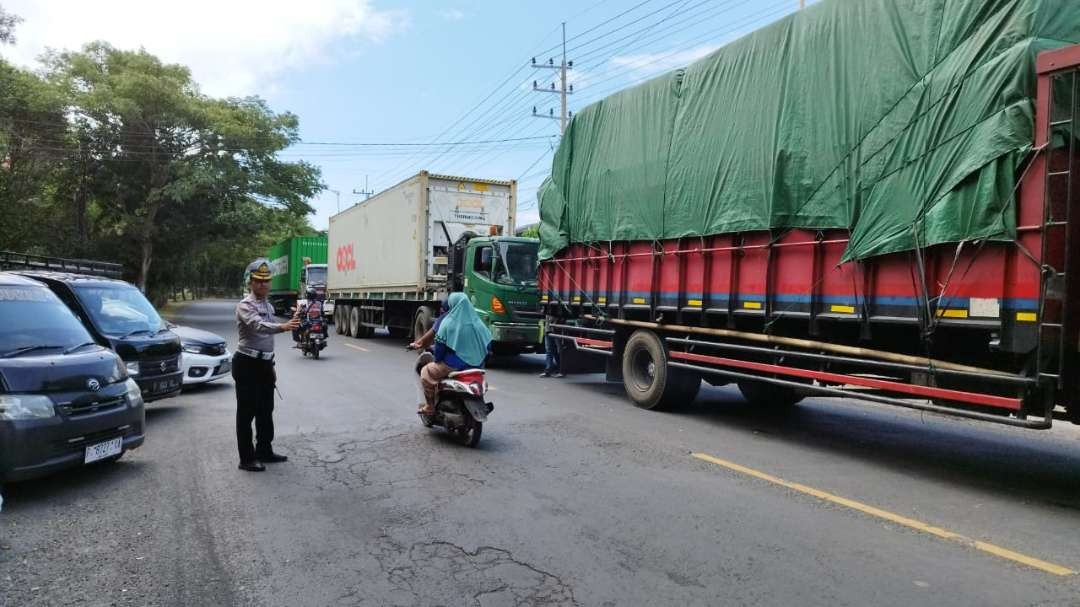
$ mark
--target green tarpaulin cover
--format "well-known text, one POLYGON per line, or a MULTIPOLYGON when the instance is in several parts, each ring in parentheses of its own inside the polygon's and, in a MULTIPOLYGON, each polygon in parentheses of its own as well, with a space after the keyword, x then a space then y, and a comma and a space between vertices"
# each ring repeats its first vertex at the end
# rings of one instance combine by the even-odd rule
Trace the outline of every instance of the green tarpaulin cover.
POLYGON ((777 228, 850 228, 847 261, 932 244, 984 238, 1009 239, 1015 236, 1015 187, 1033 139, 1036 54, 1080 41, 1080 0, 825 0, 724 47, 700 61, 590 105, 574 116, 556 153, 550 177, 540 189, 542 258, 549 258, 570 243, 665 239, 777 228))

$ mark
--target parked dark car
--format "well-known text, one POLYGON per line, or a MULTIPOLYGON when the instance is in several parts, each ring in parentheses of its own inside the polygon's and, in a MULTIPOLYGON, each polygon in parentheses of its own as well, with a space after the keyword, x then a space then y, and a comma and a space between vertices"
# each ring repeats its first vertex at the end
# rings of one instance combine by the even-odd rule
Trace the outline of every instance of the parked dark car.
POLYGON ((0 483, 29 479, 61 469, 99 461, 119 459, 125 451, 139 447, 144 442, 144 407, 140 388, 129 378, 122 361, 113 351, 98 344, 71 310, 52 292, 38 281, 0 271, 0 442, 0 483))
POLYGON ((37 280, 49 287, 80 319, 98 343, 109 346, 123 359, 127 373, 138 383, 146 402, 177 395, 182 388, 182 374, 180 366, 181 345, 179 337, 170 331, 153 306, 139 290, 129 283, 120 280, 79 274, 39 271, 19 271, 18 274, 37 280))

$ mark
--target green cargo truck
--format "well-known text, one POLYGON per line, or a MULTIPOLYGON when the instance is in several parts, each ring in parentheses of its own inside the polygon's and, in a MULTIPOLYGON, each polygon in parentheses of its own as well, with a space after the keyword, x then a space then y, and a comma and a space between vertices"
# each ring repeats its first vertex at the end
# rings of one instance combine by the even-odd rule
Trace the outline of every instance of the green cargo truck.
POLYGON ((327 236, 302 236, 288 239, 271 247, 267 255, 271 263, 272 278, 269 298, 277 314, 286 314, 302 294, 309 284, 325 290, 327 267, 327 236))

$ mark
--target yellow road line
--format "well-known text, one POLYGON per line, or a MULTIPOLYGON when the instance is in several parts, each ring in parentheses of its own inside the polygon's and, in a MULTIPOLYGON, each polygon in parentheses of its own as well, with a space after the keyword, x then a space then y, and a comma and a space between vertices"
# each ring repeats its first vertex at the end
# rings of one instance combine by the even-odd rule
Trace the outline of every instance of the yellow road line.
POLYGON ((900 525, 960 544, 1049 573, 1060 576, 1075 575, 1076 571, 1063 566, 1029 556, 992 544, 972 539, 957 533, 856 501, 839 496, 804 485, 785 480, 757 470, 701 453, 692 453, 693 457, 746 475, 839 505, 900 525))
POLYGON ((348 343, 345 343, 346 346, 363 352, 369 352, 369 350, 360 346, 348 343))

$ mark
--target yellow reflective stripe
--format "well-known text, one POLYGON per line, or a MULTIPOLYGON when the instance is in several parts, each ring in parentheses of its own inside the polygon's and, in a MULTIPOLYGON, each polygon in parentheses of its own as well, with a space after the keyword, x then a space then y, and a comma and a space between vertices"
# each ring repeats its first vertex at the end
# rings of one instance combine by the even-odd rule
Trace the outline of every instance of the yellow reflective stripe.
POLYGON ((964 319, 968 318, 968 310, 960 309, 940 309, 936 311, 938 317, 951 318, 964 319))
POLYGON ((833 305, 830 307, 830 311, 836 313, 853 314, 857 311, 854 306, 844 305, 833 305))
POLYGON ((1033 312, 1016 312, 1016 320, 1022 322, 1037 322, 1037 313, 1033 312))
POLYGON ((702 305, 702 300, 691 299, 687 301, 688 306, 695 307, 701 307, 702 305))
POLYGON ((743 307, 749 309, 762 309, 762 303, 754 301, 743 301, 743 307))

